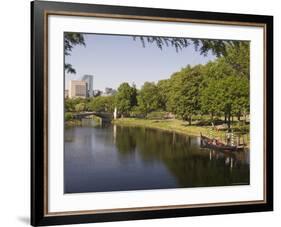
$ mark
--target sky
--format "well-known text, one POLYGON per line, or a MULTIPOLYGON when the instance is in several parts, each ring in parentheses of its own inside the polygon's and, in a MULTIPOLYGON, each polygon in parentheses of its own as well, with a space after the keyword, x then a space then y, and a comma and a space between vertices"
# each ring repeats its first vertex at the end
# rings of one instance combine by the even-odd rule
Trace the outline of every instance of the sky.
POLYGON ((73 48, 70 56, 65 56, 65 63, 71 63, 77 74, 65 74, 65 85, 68 89, 68 80, 80 80, 84 74, 88 74, 93 75, 93 89, 103 90, 107 87, 117 89, 121 83, 126 82, 130 84, 134 83, 138 89, 147 81, 152 82, 156 82, 163 79, 167 79, 175 72, 180 71, 184 66, 191 65, 204 64, 216 58, 210 53, 205 57, 195 50, 193 44, 178 51, 173 47, 165 47, 161 50, 154 44, 148 44, 144 47, 139 39, 135 41, 132 36, 108 35, 88 34, 84 34, 86 46, 78 45, 73 48))

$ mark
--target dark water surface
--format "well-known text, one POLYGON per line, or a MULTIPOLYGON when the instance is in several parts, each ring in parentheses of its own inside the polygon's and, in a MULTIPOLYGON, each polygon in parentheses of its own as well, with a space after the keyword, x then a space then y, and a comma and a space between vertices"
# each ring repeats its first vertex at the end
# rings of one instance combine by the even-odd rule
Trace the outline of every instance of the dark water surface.
POLYGON ((64 186, 65 193, 93 192, 110 191, 134 190, 191 187, 222 186, 249 184, 249 152, 229 153, 224 153, 200 148, 200 138, 152 129, 136 127, 128 127, 112 125, 102 126, 94 126, 90 120, 84 120, 85 125, 65 129, 64 173, 64 186))

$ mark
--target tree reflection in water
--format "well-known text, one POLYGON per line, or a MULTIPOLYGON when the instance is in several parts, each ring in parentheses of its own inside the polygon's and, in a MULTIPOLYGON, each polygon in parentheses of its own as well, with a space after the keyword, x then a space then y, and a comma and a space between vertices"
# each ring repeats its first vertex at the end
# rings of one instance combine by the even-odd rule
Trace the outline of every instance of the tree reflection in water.
POLYGON ((229 153, 200 148, 200 138, 154 129, 138 127, 128 127, 112 125, 93 125, 92 124, 65 128, 64 178, 65 186, 65 193, 109 191, 135 190, 142 189, 157 189, 189 187, 224 186, 249 184, 250 180, 249 169, 249 152, 229 153))
POLYGON ((173 132, 169 132, 153 129, 137 127, 132 127, 114 126, 117 127, 116 138, 116 146, 121 156, 131 155, 136 152, 141 159, 145 162, 152 162, 161 160, 173 175, 175 176, 180 187, 216 186, 239 184, 249 184, 249 151, 239 152, 224 152, 200 148, 200 143, 199 138, 195 137, 178 134, 173 132))

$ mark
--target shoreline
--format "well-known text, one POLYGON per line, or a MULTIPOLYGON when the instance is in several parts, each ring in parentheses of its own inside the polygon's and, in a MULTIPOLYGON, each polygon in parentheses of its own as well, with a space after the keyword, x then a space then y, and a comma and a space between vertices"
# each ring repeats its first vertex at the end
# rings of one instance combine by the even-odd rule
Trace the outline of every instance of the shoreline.
MULTIPOLYGON (((193 136, 200 137, 200 132, 201 134, 209 137, 210 130, 213 126, 205 126, 189 125, 188 122, 176 119, 154 120, 149 119, 129 118, 119 118, 111 121, 111 124, 114 124, 120 126, 124 126, 139 127, 155 129, 161 130, 169 132, 173 132, 188 136, 193 136)), ((68 127, 78 126, 82 126, 81 122, 82 121, 73 119, 69 121, 65 121, 65 126, 68 127)), ((225 140, 225 131, 219 131, 213 130, 213 137, 223 141, 225 140)), ((245 134, 246 140, 245 138, 246 146, 247 147, 249 147, 249 133, 245 134)))
MULTIPOLYGON (((186 135, 195 136, 200 136, 200 131, 203 135, 207 135, 209 134, 209 130, 212 126, 204 126, 206 127, 192 125, 188 125, 188 123, 184 121, 174 119, 170 120, 150 120, 146 119, 128 118, 120 118, 116 120, 111 121, 113 122, 112 123, 117 125, 124 126, 128 126, 143 127, 162 130, 165 131, 174 132, 186 135)), ((224 136, 224 132, 220 131, 221 132, 215 131, 214 132, 214 136, 216 137, 220 137, 220 138, 224 136)))
MULTIPOLYGON (((143 127, 147 128, 163 130, 164 131, 175 132, 183 135, 200 137, 200 133, 202 133, 202 135, 209 136, 210 128, 213 126, 202 126, 190 125, 186 122, 181 120, 174 119, 168 120, 151 120, 147 119, 127 118, 120 118, 112 121, 112 124, 115 124, 121 126, 143 127)), ((213 130, 213 134, 214 138, 216 138, 224 142, 225 140, 225 131, 219 131, 213 130)), ((245 135, 245 147, 249 149, 249 133, 245 135)))

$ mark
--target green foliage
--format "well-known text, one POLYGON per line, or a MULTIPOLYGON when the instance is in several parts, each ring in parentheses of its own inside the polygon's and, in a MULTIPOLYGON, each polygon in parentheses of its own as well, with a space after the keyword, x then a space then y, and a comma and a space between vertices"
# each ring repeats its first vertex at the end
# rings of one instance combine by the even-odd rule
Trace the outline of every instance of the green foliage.
POLYGON ((158 88, 156 84, 155 83, 145 82, 140 91, 139 90, 138 100, 138 104, 141 111, 142 111, 146 116, 149 112, 154 111, 159 109, 161 105, 161 101, 158 88))
POLYGON ((85 42, 83 34, 72 32, 65 32, 64 35, 64 47, 65 55, 70 55, 70 53, 72 50, 74 46, 79 45, 84 45, 85 47, 85 42))
MULTIPOLYGON (((204 65, 199 65, 193 66, 188 65, 172 75, 169 79, 161 80, 156 83, 152 82, 145 82, 139 91, 134 84, 131 86, 127 83, 122 83, 118 88, 117 93, 113 96, 99 96, 88 99, 66 99, 65 104, 65 112, 71 112, 75 111, 78 112, 87 110, 91 111, 106 112, 113 113, 115 107, 117 107, 118 113, 124 116, 152 119, 164 119, 167 112, 171 113, 181 119, 189 121, 190 125, 195 119, 197 124, 206 125, 213 123, 221 124, 227 123, 229 128, 233 117, 239 120, 243 116, 244 122, 250 110, 249 97, 249 59, 250 53, 249 42, 233 41, 226 42, 206 41, 200 41, 199 45, 201 53, 205 53, 210 50, 221 53, 217 59, 204 65)), ((245 131, 244 126, 246 130, 245 121, 241 127, 241 131, 245 131)), ((151 40, 148 42, 161 42, 158 40, 151 40)), ((195 46, 197 45, 196 40, 192 40, 195 46)), ((177 40, 180 43, 185 40, 177 40)))
POLYGON ((188 46, 193 45, 195 49, 195 50, 199 50, 200 54, 207 55, 209 51, 210 52, 211 52, 218 57, 225 56, 228 54, 228 49, 229 47, 234 48, 239 48, 240 42, 241 41, 227 40, 222 40, 194 39, 190 38, 168 37, 146 36, 134 36, 133 39, 136 40, 140 40, 142 44, 143 47, 146 47, 146 44, 155 44, 161 51, 165 46, 168 47, 170 46, 175 48, 176 52, 188 47, 188 46))
POLYGON ((130 112, 130 117, 140 118, 144 118, 145 117, 140 107, 139 106, 136 106, 132 107, 132 108, 130 112))
POLYGON ((65 111, 68 112, 73 112, 74 110, 74 108, 75 104, 73 99, 67 99, 69 98, 65 99, 65 111))
POLYGON ((66 98, 65 101, 65 112, 75 112, 76 110, 76 105, 79 104, 83 103, 83 104, 86 110, 86 103, 89 101, 86 99, 78 98, 72 99, 66 98))
POLYGON ((72 113, 66 112, 65 115, 65 120, 68 121, 73 119, 73 117, 72 113))
POLYGON ((76 112, 80 112, 85 111, 86 104, 84 103, 79 103, 74 106, 76 107, 74 107, 76 112))
POLYGON ((250 129, 249 125, 238 125, 235 129, 235 131, 240 133, 243 134, 249 133, 250 129))
POLYGON ((129 115, 129 113, 132 109, 133 107, 137 105, 137 90, 135 86, 136 85, 131 86, 127 83, 122 83, 118 88, 115 100, 118 111, 120 113, 123 115, 129 115))
POLYGON ((92 98, 88 105, 88 109, 89 111, 104 112, 111 112, 111 114, 114 110, 114 96, 99 96, 92 98))
MULTIPOLYGON (((81 45, 86 46, 83 34, 71 32, 65 32, 64 35, 64 52, 65 56, 71 55, 70 54, 74 46, 79 45, 81 45)), ((71 64, 67 63, 65 63, 64 66, 66 72, 69 73, 76 74, 76 71, 71 64)))
POLYGON ((201 113, 206 113, 212 116, 219 116, 224 115, 229 127, 230 127, 231 116, 238 116, 239 119, 241 115, 249 113, 249 42, 242 42, 234 48, 232 47, 228 47, 228 51, 226 56, 204 66, 203 81, 200 90, 200 97, 201 113))
MULTIPOLYGON (((145 82, 137 94, 137 106, 132 105, 130 86, 125 83, 120 86, 117 95, 118 99, 118 110, 124 113, 130 112, 132 116, 144 115, 148 118, 162 118, 161 111, 167 111, 172 113, 182 120, 188 120, 191 125, 192 119, 204 114, 210 117, 207 119, 198 119, 197 122, 221 122, 221 116, 224 116, 229 128, 231 119, 234 115, 238 117, 247 115, 249 112, 249 42, 223 42, 219 43, 215 41, 201 41, 203 46, 201 50, 204 54, 208 50, 216 50, 222 53, 223 52, 222 56, 215 60, 204 65, 197 65, 192 67, 189 65, 172 75, 169 79, 161 80, 156 84, 152 82, 145 82)), ((148 42, 160 42, 160 41, 150 39, 148 42)))
POLYGON ((169 98, 169 94, 171 91, 171 80, 167 79, 166 80, 162 80, 158 81, 157 85, 158 89, 159 99, 159 105, 160 109, 164 110, 165 112, 167 109, 167 103, 169 98))
POLYGON ((171 85, 172 87, 169 93, 169 97, 167 106, 170 111, 174 113, 182 119, 185 120, 189 120, 191 123, 192 116, 198 114, 200 109, 199 91, 202 78, 201 71, 202 65, 197 66, 192 68, 188 66, 172 76, 171 79, 171 85))
POLYGON ((249 78, 250 72, 249 74, 250 67, 249 69, 250 61, 250 43, 248 42, 240 42, 234 47, 236 48, 230 47, 228 47, 227 50, 227 54, 225 58, 225 61, 231 66, 234 71, 235 75, 242 77, 249 78))

